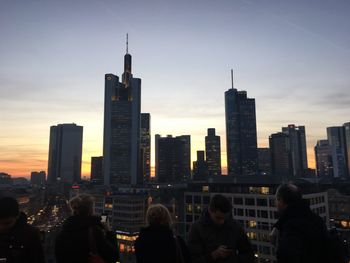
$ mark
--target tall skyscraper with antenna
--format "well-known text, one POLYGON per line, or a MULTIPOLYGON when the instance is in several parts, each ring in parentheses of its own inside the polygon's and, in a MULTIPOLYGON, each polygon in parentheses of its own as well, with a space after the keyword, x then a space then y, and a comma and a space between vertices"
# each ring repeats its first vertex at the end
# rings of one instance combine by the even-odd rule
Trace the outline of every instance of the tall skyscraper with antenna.
POLYGON ((258 166, 257 141, 256 119, 255 99, 247 97, 247 91, 239 91, 234 88, 233 79, 233 70, 231 70, 231 88, 225 92, 225 111, 226 133, 227 156, 228 174, 230 176, 241 176, 256 175, 258 166))
POLYGON ((128 36, 127 34, 126 47, 126 53, 124 57, 124 71, 122 75, 122 80, 120 83, 118 75, 107 74, 105 76, 104 123, 103 161, 104 185, 137 185, 142 183, 142 178, 140 154, 140 139, 141 79, 132 77, 132 59, 128 49, 128 36))

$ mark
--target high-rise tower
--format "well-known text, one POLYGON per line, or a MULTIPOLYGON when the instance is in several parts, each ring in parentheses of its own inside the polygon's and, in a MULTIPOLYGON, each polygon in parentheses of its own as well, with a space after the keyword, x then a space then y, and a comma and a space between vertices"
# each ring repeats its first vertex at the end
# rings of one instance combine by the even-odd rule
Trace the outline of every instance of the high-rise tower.
POLYGON ((132 58, 128 51, 128 39, 127 37, 126 53, 124 57, 124 72, 122 75, 122 82, 120 82, 118 76, 111 74, 105 74, 105 94, 104 117, 104 132, 103 163, 104 183, 107 185, 136 185, 142 183, 142 174, 140 171, 140 135, 141 79, 132 77, 132 58))
POLYGON ((255 99, 247 97, 247 91, 239 91, 233 87, 233 73, 231 70, 232 82, 232 87, 225 92, 225 105, 226 127, 227 153, 228 176, 237 176, 256 175, 258 168, 257 139, 256 120, 255 103, 255 99))

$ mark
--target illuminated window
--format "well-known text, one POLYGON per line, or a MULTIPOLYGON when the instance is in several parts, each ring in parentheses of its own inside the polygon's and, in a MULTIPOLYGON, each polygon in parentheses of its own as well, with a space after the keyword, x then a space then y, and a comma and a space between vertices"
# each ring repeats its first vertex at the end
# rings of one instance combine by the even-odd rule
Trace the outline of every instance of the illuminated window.
POLYGON ((248 224, 247 224, 249 228, 255 228, 257 225, 256 221, 252 220, 251 221, 247 221, 248 224))
POLYGON ((209 186, 203 186, 202 188, 202 192, 209 192, 209 186))
POLYGON ((189 204, 186 206, 186 210, 188 213, 192 213, 192 211, 193 209, 191 204, 189 204))

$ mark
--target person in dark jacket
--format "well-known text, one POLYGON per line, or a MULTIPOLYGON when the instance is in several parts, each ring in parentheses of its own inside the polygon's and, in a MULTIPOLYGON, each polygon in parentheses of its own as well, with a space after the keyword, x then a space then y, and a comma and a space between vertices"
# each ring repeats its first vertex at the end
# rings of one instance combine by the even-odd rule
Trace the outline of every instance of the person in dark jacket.
POLYGON ((63 225, 63 228, 56 238, 55 248, 55 252, 57 263, 86 263, 91 255, 96 255, 103 259, 107 263, 115 263, 119 258, 119 252, 115 236, 106 224, 102 224, 100 217, 94 216, 93 213, 93 198, 89 195, 82 194, 77 196, 70 200, 69 204, 72 211, 73 215, 66 219, 63 225))
POLYGON ((174 235, 171 226, 172 222, 170 214, 167 208, 160 204, 156 204, 149 207, 146 214, 147 227, 141 229, 139 236, 135 243, 135 251, 137 263, 190 263, 191 261, 190 255, 185 243, 180 237, 174 235))
POLYGON ((27 217, 24 213, 19 211, 19 207, 18 203, 14 198, 8 197, 2 197, 0 200, 0 262, 13 263, 43 263, 45 262, 43 250, 40 238, 39 230, 27 223, 27 217))
POLYGON ((254 254, 250 243, 242 227, 232 217, 232 206, 229 200, 224 195, 214 195, 210 202, 209 207, 198 221, 193 224, 189 232, 188 243, 193 262, 196 263, 216 262, 225 263, 250 263, 254 262, 254 254))
POLYGON ((289 184, 283 184, 277 189, 276 198, 277 209, 279 214, 279 219, 275 225, 274 232, 277 232, 277 246, 276 255, 278 263, 316 263, 330 262, 327 253, 327 229, 322 219, 311 211, 306 201, 302 197, 301 193, 295 185, 289 184))

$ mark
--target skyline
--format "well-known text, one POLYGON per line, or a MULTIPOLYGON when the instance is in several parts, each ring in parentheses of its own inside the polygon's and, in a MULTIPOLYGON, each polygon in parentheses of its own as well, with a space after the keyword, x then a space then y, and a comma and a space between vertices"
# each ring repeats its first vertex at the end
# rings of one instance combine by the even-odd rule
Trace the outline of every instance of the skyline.
POLYGON ((255 1, 223 1, 217 5, 206 1, 199 7, 195 1, 181 1, 177 3, 152 1, 148 6, 141 2, 116 3, 111 1, 86 1, 84 5, 66 2, 48 4, 43 2, 29 3, 20 1, 15 3, 1 2, 0 34, 4 40, 0 45, 0 111, 2 116, 0 120, 0 171, 16 176, 29 176, 31 171, 47 169, 49 127, 61 123, 75 123, 84 127, 82 176, 90 175, 90 156, 102 156, 104 73, 122 74, 125 46, 125 34, 129 32, 129 51, 133 58, 134 75, 142 79, 142 112, 150 112, 152 119, 152 163, 154 167, 154 138, 155 134, 191 135, 191 161, 196 160, 196 151, 205 149, 204 139, 208 128, 215 128, 221 138, 222 164, 226 167, 224 92, 231 87, 230 69, 235 68, 235 88, 248 91, 249 96, 256 99, 258 147, 268 146, 268 136, 289 124, 305 125, 307 142, 309 166, 314 167, 314 148, 317 140, 326 138, 326 127, 339 126, 349 121, 350 103, 348 71, 350 67, 350 37, 347 30, 350 25, 350 20, 347 16, 350 6, 346 1, 317 1, 317 5, 306 3, 280 3, 276 1, 263 5, 255 1), (117 9, 132 9, 131 19, 117 9))

